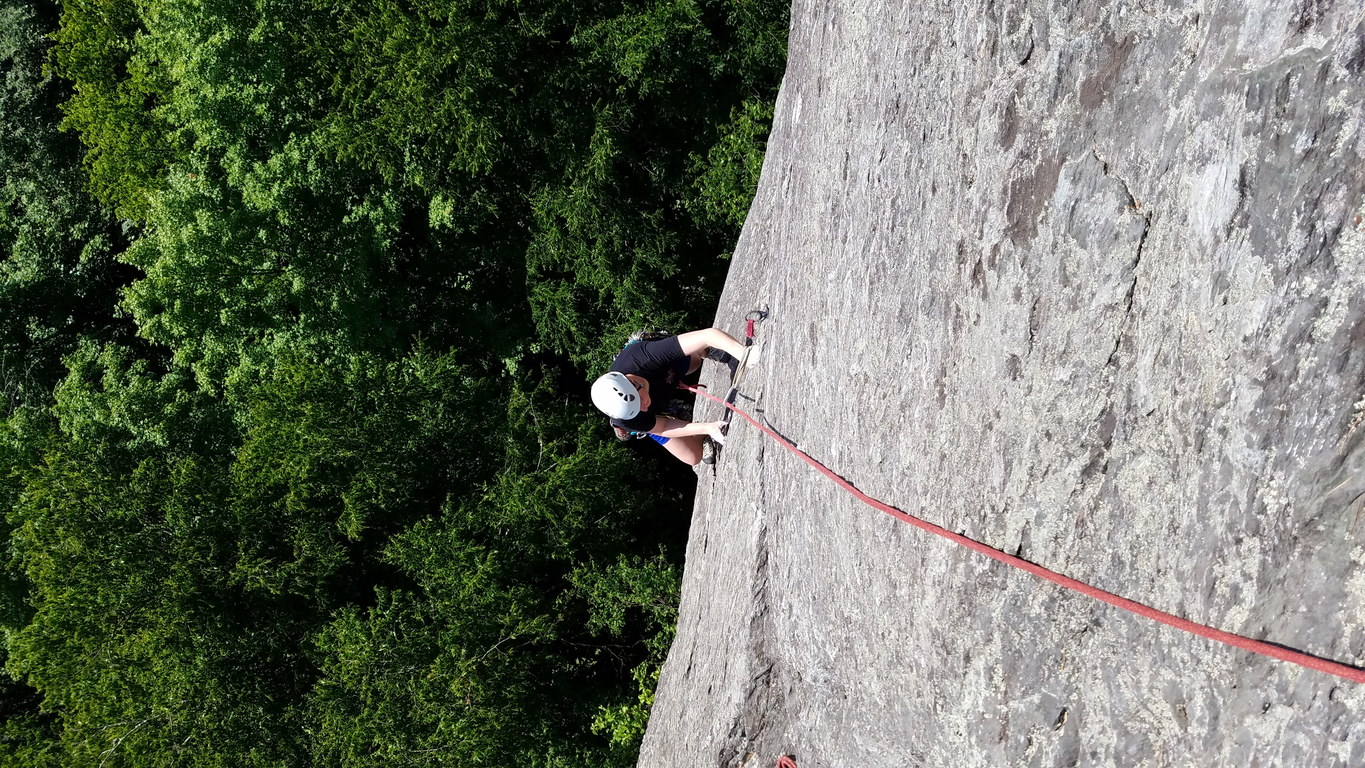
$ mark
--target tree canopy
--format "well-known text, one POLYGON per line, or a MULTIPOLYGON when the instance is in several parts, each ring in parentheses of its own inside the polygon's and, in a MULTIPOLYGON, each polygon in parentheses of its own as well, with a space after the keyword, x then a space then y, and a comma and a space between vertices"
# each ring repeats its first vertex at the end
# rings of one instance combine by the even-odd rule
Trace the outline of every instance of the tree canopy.
POLYGON ((606 766, 632 763, 659 664, 672 635, 692 474, 663 456, 616 443, 586 401, 586 386, 632 329, 701 327, 717 299, 730 248, 752 197, 785 53, 787 7, 744 0, 465 2, 404 0, 0 0, 0 393, 0 481, 9 551, 0 592, 7 677, 0 688, 0 766, 606 766))

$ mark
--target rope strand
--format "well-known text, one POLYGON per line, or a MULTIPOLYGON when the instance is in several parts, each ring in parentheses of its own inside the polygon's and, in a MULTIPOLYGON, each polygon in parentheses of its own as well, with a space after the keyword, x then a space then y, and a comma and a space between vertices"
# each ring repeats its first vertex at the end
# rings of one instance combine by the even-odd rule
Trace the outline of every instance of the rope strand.
POLYGON ((1256 654, 1284 661, 1358 683, 1365 683, 1365 669, 1326 659, 1278 645, 1245 637, 1194 622, 1097 588, 923 520, 871 497, 775 432, 761 424, 740 408, 696 387, 683 385, 686 389, 723 405, 775 440, 782 446, 864 503, 913 526, 954 542, 996 560, 1090 597, 1130 612, 1187 632, 1256 654))

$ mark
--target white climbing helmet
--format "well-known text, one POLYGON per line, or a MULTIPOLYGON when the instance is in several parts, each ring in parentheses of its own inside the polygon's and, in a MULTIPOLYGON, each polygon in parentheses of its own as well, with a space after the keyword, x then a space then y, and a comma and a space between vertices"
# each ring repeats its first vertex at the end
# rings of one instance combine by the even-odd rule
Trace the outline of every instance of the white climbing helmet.
POLYGON ((620 419, 631 419, 640 413, 640 399, 635 386, 620 372, 610 372, 598 378, 593 384, 591 390, 592 401, 596 407, 611 418, 620 419))

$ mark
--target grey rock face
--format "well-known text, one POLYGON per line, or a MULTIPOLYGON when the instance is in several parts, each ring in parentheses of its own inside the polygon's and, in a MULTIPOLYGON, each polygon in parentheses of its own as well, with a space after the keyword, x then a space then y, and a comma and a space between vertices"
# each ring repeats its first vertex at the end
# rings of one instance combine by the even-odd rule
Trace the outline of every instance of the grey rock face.
MULTIPOLYGON (((769 303, 761 366, 748 375, 742 405, 868 493, 909 512, 1083 581, 1198 622, 1359 666, 1365 663, 1365 12, 1357 0, 1248 0, 1242 3, 842 2, 796 0, 788 68, 758 195, 739 245, 716 324, 734 330, 754 304, 769 303)), ((1068 592, 930 536, 860 504, 738 419, 715 474, 702 473, 690 541, 678 638, 664 668, 640 766, 767 766, 789 753, 804 767, 1153 765, 1365 766, 1365 687, 1199 639, 1068 592)))

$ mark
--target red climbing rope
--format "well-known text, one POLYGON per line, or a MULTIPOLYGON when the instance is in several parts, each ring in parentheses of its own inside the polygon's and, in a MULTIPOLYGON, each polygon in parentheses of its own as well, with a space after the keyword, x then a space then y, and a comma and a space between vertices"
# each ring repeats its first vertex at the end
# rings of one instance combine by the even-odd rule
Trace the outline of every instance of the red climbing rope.
POLYGON ((999 561, 1103 602, 1190 633, 1254 653, 1288 662, 1359 683, 1365 683, 1365 669, 1325 659, 1270 643, 1256 640, 1193 622, 1092 586, 930 523, 868 496, 849 482, 737 407, 696 387, 681 385, 687 389, 719 403, 740 416, 864 503, 905 522, 999 561))

